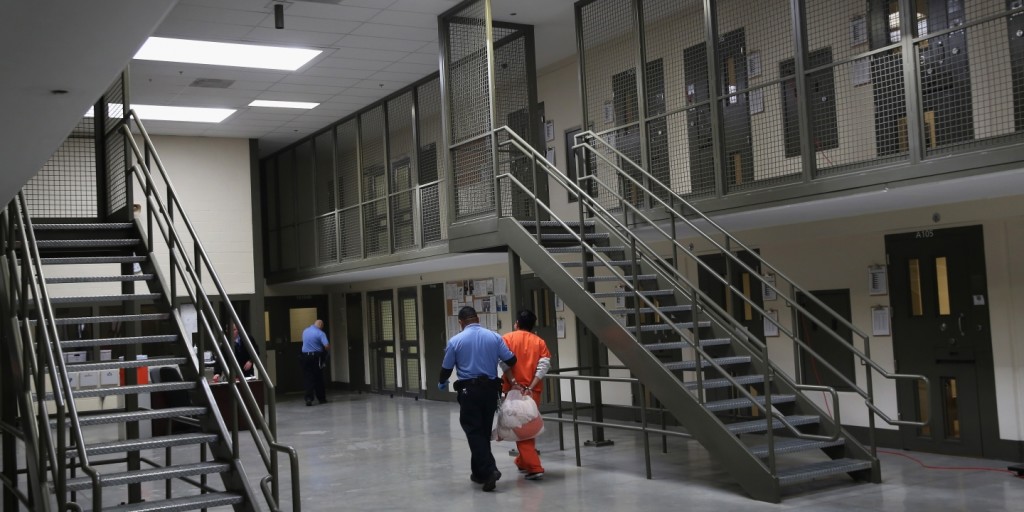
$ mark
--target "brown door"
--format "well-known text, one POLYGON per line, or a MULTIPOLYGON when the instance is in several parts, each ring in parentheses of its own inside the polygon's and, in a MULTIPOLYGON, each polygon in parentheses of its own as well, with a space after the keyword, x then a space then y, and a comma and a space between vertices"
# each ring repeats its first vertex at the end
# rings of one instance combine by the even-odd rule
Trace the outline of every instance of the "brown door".
POLYGON ((891 304, 893 343, 898 372, 924 375, 931 381, 928 389, 918 384, 900 383, 897 390, 902 419, 918 420, 925 416, 931 418, 925 428, 901 427, 901 434, 905 449, 973 456, 991 455, 998 436, 989 318, 982 226, 967 227, 920 231, 886 236, 891 288, 891 304))

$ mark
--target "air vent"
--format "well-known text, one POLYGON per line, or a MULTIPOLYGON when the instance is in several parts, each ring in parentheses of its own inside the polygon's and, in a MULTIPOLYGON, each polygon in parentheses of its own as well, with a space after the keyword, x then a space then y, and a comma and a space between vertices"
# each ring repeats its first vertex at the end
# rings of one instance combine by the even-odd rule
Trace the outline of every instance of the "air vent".
POLYGON ((217 79, 207 78, 198 78, 191 83, 188 87, 214 88, 225 89, 230 87, 234 82, 234 80, 217 79))

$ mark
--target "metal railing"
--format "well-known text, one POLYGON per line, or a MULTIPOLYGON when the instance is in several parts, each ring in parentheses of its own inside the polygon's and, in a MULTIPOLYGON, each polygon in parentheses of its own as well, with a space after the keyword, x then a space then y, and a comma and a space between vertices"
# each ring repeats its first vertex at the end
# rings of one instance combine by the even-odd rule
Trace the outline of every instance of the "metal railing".
MULTIPOLYGON (((671 244, 673 261, 679 261, 680 252, 719 281, 730 293, 743 301, 788 337, 800 349, 794 351, 795 367, 799 369, 799 353, 812 357, 863 398, 866 406, 873 412, 869 416, 870 443, 874 452, 874 414, 892 425, 921 427, 927 425, 928 417, 918 421, 908 421, 891 418, 874 403, 872 372, 868 370, 866 388, 858 385, 837 369, 809 346, 797 333, 770 315, 750 297, 716 272, 687 246, 678 241, 680 223, 692 233, 710 243, 732 264, 747 272, 756 282, 752 289, 757 289, 756 283, 778 294, 791 309, 794 327, 799 314, 812 322, 863 365, 889 380, 917 380, 923 382, 926 388, 931 384, 923 375, 893 373, 882 367, 870 357, 870 338, 866 333, 795 282, 713 221, 605 140, 589 130, 578 135, 573 149, 581 152, 580 161, 585 162, 590 154, 608 164, 621 182, 628 183, 670 216, 668 221, 670 232, 665 231, 630 202, 619 198, 624 216, 632 208, 634 221, 641 220, 671 244), (828 325, 832 322, 849 329, 864 347, 862 352, 854 343, 847 343, 837 331, 828 325), (640 179, 622 169, 596 148, 594 143, 611 152, 633 169, 640 179), (796 299, 799 294, 822 309, 827 316, 824 321, 813 314, 796 299), (736 255, 739 250, 746 251, 762 268, 760 273, 736 255), (765 279, 761 272, 768 272, 778 279, 774 282, 765 279), (658 193, 651 192, 642 181, 660 189, 658 193), (776 283, 788 285, 788 296, 776 283), (697 221, 707 226, 702 230, 697 221)), ((580 177, 581 181, 593 180, 614 194, 613 188, 592 175, 580 177)))
MULTIPOLYGON (((179 202, 179 196, 175 190, 148 134, 136 113, 133 109, 129 116, 134 123, 127 123, 121 128, 137 161, 129 170, 142 186, 147 205, 145 232, 147 248, 154 251, 154 237, 158 230, 168 251, 171 268, 168 292, 172 303, 177 294, 179 281, 190 301, 195 305, 205 336, 214 341, 211 347, 218 360, 226 363, 226 380, 230 386, 234 415, 231 433, 231 444, 234 458, 239 459, 238 424, 239 415, 249 428, 257 450, 268 472, 261 480, 261 488, 270 508, 275 511, 279 510, 280 488, 278 453, 285 453, 290 458, 292 507, 296 511, 301 509, 297 450, 277 442, 277 417, 275 388, 270 378, 265 378, 267 417, 255 412, 262 409, 248 385, 233 349, 233 342, 219 326, 226 325, 211 302, 202 275, 203 269, 227 312, 228 320, 238 327, 240 339, 251 355, 257 353, 203 245, 193 224, 179 202), (150 166, 150 159, 165 187, 166 200, 162 197, 150 166), (187 241, 178 231, 181 225, 191 240, 193 252, 190 258, 186 251, 187 241), (142 137, 144 150, 139 147, 131 133, 132 125, 142 137)), ((205 352, 205 338, 201 336, 196 352, 189 351, 198 374, 198 384, 202 385, 205 380, 196 356, 205 352)), ((253 363, 259 375, 270 376, 260 358, 253 358, 253 363)), ((181 332, 185 332, 179 308, 173 308, 173 317, 181 332)))
MULTIPOLYGON (((78 467, 93 481, 92 508, 100 511, 102 502, 101 476, 89 463, 75 401, 65 399, 73 395, 48 290, 32 222, 23 192, 19 193, 3 213, 4 247, 8 263, 10 304, 17 308, 16 313, 21 324, 22 364, 22 390, 30 390, 29 379, 35 378, 36 437, 42 442, 37 446, 26 446, 26 450, 35 450, 39 473, 37 481, 41 484, 46 481, 45 474, 49 468, 57 499, 57 505, 60 510, 82 510, 78 504, 67 501, 66 483, 67 455, 63 448, 69 446, 67 437, 69 432, 75 447, 78 467), (47 380, 52 383, 56 422, 56 442, 47 408, 45 388, 47 380), (45 364, 45 372, 40 366, 40 360, 45 364)), ((49 496, 41 506, 49 508, 49 496)))

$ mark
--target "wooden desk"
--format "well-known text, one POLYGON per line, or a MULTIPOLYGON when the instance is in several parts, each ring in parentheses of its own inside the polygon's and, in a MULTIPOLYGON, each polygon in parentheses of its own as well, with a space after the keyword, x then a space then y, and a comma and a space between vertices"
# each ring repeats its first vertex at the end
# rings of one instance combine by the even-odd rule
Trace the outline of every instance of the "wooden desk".
MULTIPOLYGON (((234 403, 233 395, 230 388, 230 384, 224 381, 217 383, 211 383, 210 386, 212 394, 225 424, 229 430, 231 430, 233 414, 232 407, 234 403)), ((259 403, 261 416, 264 402, 264 386, 262 380, 249 380, 247 382, 258 405, 259 403)), ((248 425, 242 416, 239 414, 238 423, 239 430, 248 430, 248 425)), ((255 416, 255 411, 251 411, 250 414, 255 416)))

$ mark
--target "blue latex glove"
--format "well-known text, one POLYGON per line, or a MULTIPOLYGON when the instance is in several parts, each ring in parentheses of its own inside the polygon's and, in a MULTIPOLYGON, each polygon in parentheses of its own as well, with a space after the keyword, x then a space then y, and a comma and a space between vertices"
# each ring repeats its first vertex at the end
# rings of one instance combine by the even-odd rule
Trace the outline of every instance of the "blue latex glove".
POLYGON ((448 382, 446 381, 444 382, 439 382, 437 386, 440 391, 447 391, 448 386, 448 382))

